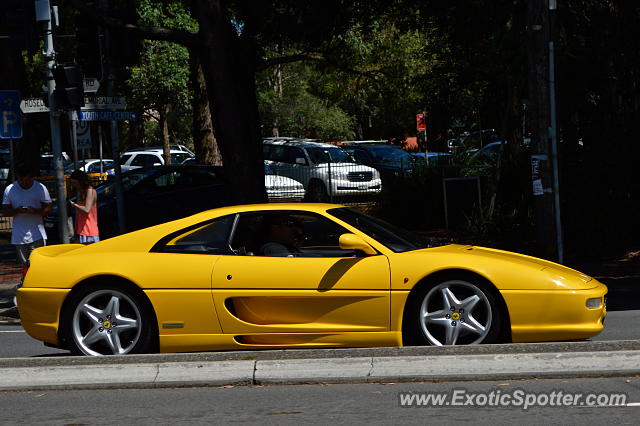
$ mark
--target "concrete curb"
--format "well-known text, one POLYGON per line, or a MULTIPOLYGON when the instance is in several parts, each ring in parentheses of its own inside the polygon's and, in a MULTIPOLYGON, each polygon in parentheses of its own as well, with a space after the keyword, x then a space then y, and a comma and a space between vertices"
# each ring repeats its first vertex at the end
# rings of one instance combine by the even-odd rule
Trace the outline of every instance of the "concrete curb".
POLYGON ((66 357, 5 359, 0 362, 0 390, 193 387, 202 386, 328 383, 365 383, 479 380, 509 380, 539 378, 566 378, 631 376, 640 373, 640 341, 620 341, 616 342, 589 342, 495 345, 453 348, 376 348, 333 350, 311 350, 182 354, 165 354, 103 357, 66 357))

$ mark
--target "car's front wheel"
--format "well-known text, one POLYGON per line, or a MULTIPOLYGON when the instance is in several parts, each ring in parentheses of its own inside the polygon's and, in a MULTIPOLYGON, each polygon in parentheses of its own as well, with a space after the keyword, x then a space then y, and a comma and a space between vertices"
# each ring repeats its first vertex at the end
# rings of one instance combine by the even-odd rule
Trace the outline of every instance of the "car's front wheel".
POLYGON ((67 306, 66 317, 64 322, 66 340, 72 353, 96 356, 105 355, 119 355, 131 353, 145 353, 150 351, 152 347, 152 335, 153 331, 151 313, 141 297, 133 292, 114 286, 90 286, 73 295, 67 306))
POLYGON ((495 295, 487 286, 475 282, 459 279, 450 279, 429 287, 423 287, 408 303, 404 318, 403 332, 405 345, 458 345, 488 343, 494 343, 499 339, 502 322, 501 311, 495 295))

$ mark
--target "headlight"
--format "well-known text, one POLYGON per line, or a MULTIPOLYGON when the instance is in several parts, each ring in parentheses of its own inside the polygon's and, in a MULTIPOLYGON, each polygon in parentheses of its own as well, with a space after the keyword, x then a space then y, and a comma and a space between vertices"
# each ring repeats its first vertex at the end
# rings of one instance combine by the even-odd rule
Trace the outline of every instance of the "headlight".
POLYGON ((589 309, 596 309, 601 307, 602 303, 602 302, 601 298, 591 298, 586 300, 586 307, 589 309))

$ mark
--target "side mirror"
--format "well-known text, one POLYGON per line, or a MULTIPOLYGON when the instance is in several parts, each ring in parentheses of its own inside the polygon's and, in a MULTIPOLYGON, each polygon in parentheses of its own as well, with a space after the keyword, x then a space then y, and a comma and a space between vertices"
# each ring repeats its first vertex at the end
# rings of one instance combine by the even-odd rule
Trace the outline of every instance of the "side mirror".
POLYGON ((295 163, 301 165, 306 165, 306 159, 301 157, 299 157, 295 159, 295 163))
POLYGON ((346 250, 359 250, 363 252, 368 255, 375 255, 377 254, 376 250, 372 247, 359 236, 351 233, 346 233, 339 236, 339 248, 346 250))

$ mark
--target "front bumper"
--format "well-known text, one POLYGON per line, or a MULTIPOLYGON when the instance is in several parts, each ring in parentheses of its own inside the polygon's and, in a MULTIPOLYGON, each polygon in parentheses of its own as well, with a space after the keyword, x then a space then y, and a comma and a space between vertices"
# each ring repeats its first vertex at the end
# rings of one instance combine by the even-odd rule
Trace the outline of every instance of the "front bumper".
POLYGON ((592 337, 600 333, 604 327, 604 318, 606 314, 605 296, 607 292, 607 286, 594 280, 595 287, 584 290, 502 290, 501 293, 508 307, 511 324, 512 342, 533 342, 584 339, 592 337), (591 299, 600 299, 600 306, 595 308, 587 308, 587 301, 591 299))

